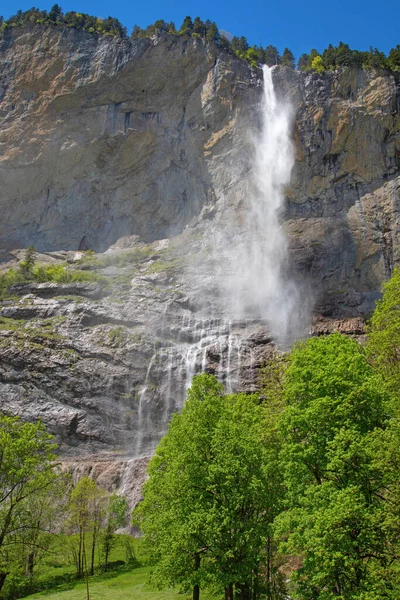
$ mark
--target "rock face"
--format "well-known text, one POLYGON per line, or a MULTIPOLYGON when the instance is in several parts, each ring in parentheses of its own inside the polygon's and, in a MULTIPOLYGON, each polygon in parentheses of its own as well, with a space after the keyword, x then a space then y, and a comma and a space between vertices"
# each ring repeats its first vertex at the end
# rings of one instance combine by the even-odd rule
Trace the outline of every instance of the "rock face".
POLYGON ((153 40, 141 39, 130 43, 108 37, 95 36, 67 28, 36 27, 25 29, 7 30, 1 43, 0 84, 0 171, 1 175, 0 208, 1 212, 0 239, 3 248, 20 248, 32 243, 40 250, 81 249, 104 250, 123 235, 138 234, 146 241, 168 237, 177 233, 207 205, 214 205, 216 197, 231 188, 237 190, 230 196, 239 199, 243 174, 250 168, 239 157, 250 154, 242 151, 257 100, 257 93, 251 94, 257 82, 247 65, 231 56, 218 56, 216 48, 199 39, 190 40, 166 35, 153 40), (234 165, 225 181, 219 173, 222 164, 234 165), (245 110, 247 115, 239 122, 237 116, 245 110))
POLYGON ((339 314, 365 315, 371 311, 381 281, 390 277, 394 266, 399 264, 400 220, 400 75, 359 70, 347 70, 335 73, 306 75, 281 70, 277 75, 281 89, 291 96, 297 109, 294 138, 296 145, 297 159, 288 196, 286 227, 291 240, 292 260, 300 269, 310 273, 313 282, 317 282, 319 294, 316 310, 328 315, 339 314))
MULTIPOLYGON (((101 474, 108 487, 136 488, 134 481, 143 481, 144 460, 132 460, 151 454, 173 412, 181 408, 192 375, 203 370, 217 374, 228 390, 257 390, 260 368, 276 349, 265 324, 233 316, 219 282, 236 269, 220 251, 220 239, 238 240, 247 197, 253 189, 254 134, 260 126, 261 72, 201 40, 167 35, 129 43, 67 29, 34 27, 9 29, 0 41, 0 254, 4 271, 24 256, 18 249, 34 243, 41 262, 58 263, 96 273, 93 283, 30 283, 14 286, 0 309, 0 409, 27 419, 41 418, 55 435, 73 473, 101 474)), ((282 219, 289 242, 289 262, 292 275, 307 282, 315 309, 309 325, 312 335, 322 335, 335 330, 362 336, 365 316, 372 310, 381 283, 399 262, 400 224, 400 91, 398 75, 352 70, 323 74, 305 74, 278 67, 273 73, 276 90, 292 105, 296 161, 282 219)))

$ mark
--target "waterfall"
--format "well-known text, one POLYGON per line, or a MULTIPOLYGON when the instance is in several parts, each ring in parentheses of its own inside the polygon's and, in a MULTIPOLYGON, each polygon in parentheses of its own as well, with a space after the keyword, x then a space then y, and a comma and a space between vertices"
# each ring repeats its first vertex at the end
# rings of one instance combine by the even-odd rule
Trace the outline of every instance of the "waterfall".
POLYGON ((233 214, 223 213, 219 224, 221 235, 215 239, 214 249, 221 272, 216 271, 211 274, 221 291, 221 314, 218 318, 209 314, 196 315, 187 309, 182 309, 180 320, 173 331, 168 329, 167 311, 169 304, 165 306, 160 335, 167 347, 160 348, 150 360, 145 381, 139 394, 137 411, 138 431, 135 456, 141 456, 152 451, 160 437, 166 432, 171 413, 181 409, 193 376, 206 370, 213 373, 223 383, 228 394, 240 389, 244 377, 247 389, 255 390, 257 386, 255 366, 260 364, 256 338, 251 339, 250 330, 257 336, 257 328, 264 323, 268 331, 265 340, 270 335, 283 346, 300 336, 301 304, 297 287, 289 276, 287 243, 280 220, 285 198, 285 188, 289 183, 294 161, 294 151, 291 139, 292 111, 288 104, 277 97, 272 78, 273 69, 263 66, 263 92, 261 106, 260 132, 254 138, 253 177, 253 191, 243 202, 243 214, 237 226, 239 207, 234 207, 233 214), (153 402, 154 388, 152 378, 157 381, 164 409, 158 414, 153 402))
POLYGON ((246 317, 257 318, 267 323, 272 334, 279 343, 284 344, 297 337, 299 328, 299 299, 296 287, 288 275, 288 252, 286 238, 281 226, 280 220, 285 198, 285 188, 289 183, 294 161, 294 151, 291 139, 292 111, 290 105, 277 97, 272 76, 273 68, 263 66, 263 93, 261 107, 262 114, 260 132, 254 139, 254 186, 253 191, 245 206, 242 229, 239 233, 237 247, 233 252, 234 274, 229 281, 230 295, 233 299, 231 307, 238 317, 246 317))

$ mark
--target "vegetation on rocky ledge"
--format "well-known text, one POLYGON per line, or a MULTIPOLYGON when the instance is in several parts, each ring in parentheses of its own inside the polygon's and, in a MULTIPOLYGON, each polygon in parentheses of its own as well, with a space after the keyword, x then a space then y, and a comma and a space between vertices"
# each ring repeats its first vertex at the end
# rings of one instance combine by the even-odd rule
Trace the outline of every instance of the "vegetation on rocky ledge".
POLYGON ((70 268, 58 263, 43 265, 36 262, 36 255, 35 250, 32 246, 27 249, 24 259, 20 263, 18 268, 11 268, 0 274, 0 300, 12 295, 12 286, 32 282, 42 283, 47 282, 63 283, 96 282, 104 282, 105 278, 89 271, 70 268))
MULTIPOLYGON (((295 57, 289 48, 284 48, 282 55, 275 46, 249 45, 245 36, 234 36, 224 31, 220 31, 215 21, 203 20, 198 16, 193 18, 187 15, 178 29, 174 23, 160 19, 143 29, 137 25, 132 28, 131 39, 146 38, 161 34, 180 35, 202 38, 217 45, 221 49, 233 53, 254 67, 260 64, 287 66, 294 69, 296 64, 295 57)), ((400 44, 391 49, 387 56, 376 48, 371 48, 367 51, 352 50, 347 43, 340 42, 336 48, 330 44, 321 54, 314 48, 307 54, 302 54, 299 58, 297 65, 298 70, 320 72, 334 70, 346 67, 373 68, 377 69, 400 70, 400 44)), ((105 19, 74 11, 64 13, 60 5, 55 4, 49 12, 34 7, 26 11, 19 10, 5 21, 0 15, 0 31, 26 24, 42 24, 50 26, 65 26, 95 34, 105 35, 124 39, 128 38, 127 28, 116 18, 109 16, 105 19)))

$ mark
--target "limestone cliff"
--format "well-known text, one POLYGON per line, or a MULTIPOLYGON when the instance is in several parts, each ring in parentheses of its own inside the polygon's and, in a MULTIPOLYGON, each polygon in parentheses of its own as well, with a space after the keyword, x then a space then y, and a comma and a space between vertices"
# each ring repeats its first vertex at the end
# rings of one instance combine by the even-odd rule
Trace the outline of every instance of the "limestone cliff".
MULTIPOLYGON (((8 30, 0 41, 0 244, 3 270, 13 265, 24 255, 19 249, 34 243, 43 262, 64 264, 89 270, 103 278, 91 283, 32 283, 16 286, 0 310, 0 409, 30 419, 43 418, 68 457, 106 453, 101 463, 109 485, 124 486, 134 469, 128 458, 148 455, 166 428, 171 413, 181 407, 192 374, 205 369, 218 375, 229 389, 255 389, 258 368, 273 352, 274 343, 262 322, 234 319, 218 281, 236 266, 225 262, 217 244, 222 235, 236 242, 247 197, 252 188, 253 137, 260 124, 261 72, 202 40, 167 35, 130 43, 68 29, 37 27, 8 30), (119 466, 110 467, 110 450, 125 455, 119 466)), ((400 223, 400 78, 392 74, 351 70, 324 74, 305 74, 279 67, 274 70, 275 86, 293 108, 293 136, 297 158, 282 220, 289 240, 291 271, 312 289, 315 308, 310 330, 317 335, 337 329, 356 336, 363 333, 363 318, 371 311, 381 283, 399 261, 400 223)))

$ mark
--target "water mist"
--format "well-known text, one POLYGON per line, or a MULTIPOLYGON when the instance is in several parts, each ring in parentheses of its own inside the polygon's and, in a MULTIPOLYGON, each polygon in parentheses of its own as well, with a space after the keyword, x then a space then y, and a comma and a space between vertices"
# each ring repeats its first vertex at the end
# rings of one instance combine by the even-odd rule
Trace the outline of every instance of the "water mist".
MULTIPOLYGON (((254 341, 259 333, 260 322, 264 323, 279 345, 286 346, 302 335, 301 312, 305 306, 305 295, 300 299, 298 288, 289 275, 287 242, 280 222, 285 196, 285 188, 289 183, 294 161, 294 151, 291 139, 292 111, 288 104, 277 99, 273 84, 272 69, 263 67, 264 79, 260 131, 254 138, 253 177, 252 193, 243 200, 243 206, 221 211, 221 219, 208 227, 206 243, 212 242, 211 259, 206 270, 203 265, 191 264, 192 271, 187 271, 185 276, 188 281, 191 276, 204 298, 214 289, 213 300, 204 311, 192 311, 182 306, 178 334, 169 330, 168 303, 165 310, 161 327, 162 339, 167 341, 166 346, 154 349, 154 354, 149 362, 146 377, 138 397, 137 431, 135 456, 152 454, 158 440, 166 432, 171 415, 182 408, 193 376, 210 369, 223 382, 228 393, 243 389, 243 380, 246 390, 255 391, 258 385, 255 370, 260 359, 254 341), (153 392, 158 386, 163 405, 162 411, 157 410, 153 392), (198 282, 199 272, 204 281, 198 282)), ((176 310, 175 303, 171 302, 172 316, 176 310)))
POLYGON ((289 183, 294 161, 294 151, 291 139, 292 113, 290 105, 282 100, 278 100, 274 87, 272 75, 273 68, 263 66, 264 81, 261 111, 262 115, 260 132, 254 139, 254 183, 252 195, 245 202, 241 231, 237 234, 236 247, 228 250, 233 273, 228 282, 229 296, 234 314, 241 318, 256 318, 266 322, 272 334, 279 343, 286 344, 298 337, 301 327, 299 311, 300 303, 297 287, 288 275, 288 252, 286 238, 281 226, 280 220, 285 198, 285 188, 289 183))

